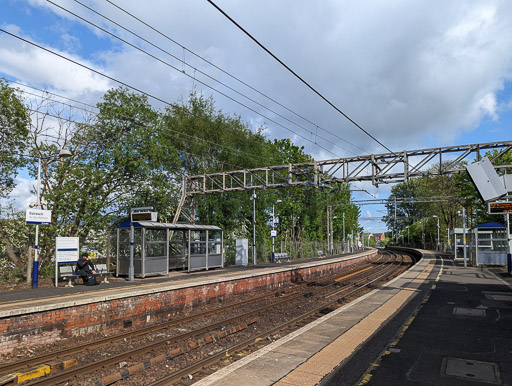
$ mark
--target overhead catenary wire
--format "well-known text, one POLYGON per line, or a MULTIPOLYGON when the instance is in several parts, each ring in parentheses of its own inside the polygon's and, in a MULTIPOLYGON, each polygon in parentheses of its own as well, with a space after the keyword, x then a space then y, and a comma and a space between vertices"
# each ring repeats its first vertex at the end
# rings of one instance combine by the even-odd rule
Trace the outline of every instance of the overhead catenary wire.
POLYGON ((110 0, 104 0, 121 11, 139 22, 153 31, 180 47, 185 51, 200 59, 231 78, 239 82, 253 91, 264 97, 308 123, 342 141, 368 154, 368 151, 349 141, 341 137, 329 130, 317 124, 271 97, 264 93, 227 71, 205 58, 191 50, 174 39, 170 37, 143 20, 110 0))
MULTIPOLYGON (((192 156, 197 157, 204 160, 216 161, 223 165, 231 166, 235 168, 239 168, 239 165, 235 165, 227 162, 217 160, 213 158, 197 154, 180 149, 177 149, 178 153, 185 154, 192 156)), ((80 124, 84 124, 83 122, 79 122, 74 120, 53 115, 47 112, 43 113, 37 110, 29 109, 27 110, 34 113, 40 113, 52 118, 68 122, 69 123, 80 124)), ((49 138, 59 141, 58 140, 62 139, 62 138, 46 133, 38 133, 38 136, 49 138)), ((175 170, 181 175, 184 175, 184 173, 179 171, 179 167, 175 170)), ((25 156, 25 155, 18 154, 21 156, 25 156)), ((194 137, 199 140, 202 139, 194 137)), ((28 157, 35 157, 33 156, 26 156, 28 157)))
MULTIPOLYGON (((93 109, 98 109, 97 106, 92 105, 88 103, 84 102, 54 93, 47 90, 37 88, 33 86, 23 83, 22 83, 3 77, 0 78, 6 82, 19 85, 20 86, 29 88, 38 91, 51 95, 64 99, 89 107, 93 109)), ((72 107, 79 108, 79 107, 78 106, 74 106, 72 107)), ((83 109, 87 112, 89 110, 83 109)))
MULTIPOLYGON (((96 117, 99 114, 79 106, 71 105, 55 99, 53 99, 45 95, 38 95, 22 89, 17 89, 22 93, 61 104, 70 108, 81 110, 96 117)), ((240 153, 237 149, 211 141, 167 128, 166 130, 180 136, 187 137, 194 141, 200 141, 214 146, 215 147, 223 148, 229 150, 236 151, 239 155, 240 153)), ((92 107, 98 110, 98 107, 87 104, 87 103, 65 97, 27 84, 21 83, 4 78, 1 78, 5 81, 32 89, 40 92, 44 94, 54 95, 61 98, 70 100, 74 102, 92 107)), ((65 118, 48 113, 32 109, 28 110, 34 113, 41 113, 56 119, 65 121, 76 124, 83 124, 85 123, 74 120, 65 118)), ((256 155, 244 152, 247 155, 242 157, 253 161, 257 159, 265 160, 256 155)), ((237 168, 240 166, 224 162, 223 164, 232 166, 237 168)), ((127 118, 121 115, 120 119, 127 118)), ((196 154, 190 153, 191 155, 200 156, 196 154)), ((184 141, 186 142, 191 143, 190 141, 184 141)), ((56 139, 58 137, 52 137, 56 139)), ((209 157, 204 159, 210 159, 209 157)))
MULTIPOLYGON (((92 9, 77 0, 73 0, 93 12, 106 19, 133 35, 175 59, 183 63, 212 80, 243 97, 262 108, 265 109, 292 124, 306 131, 311 132, 310 130, 294 122, 275 111, 271 109, 224 83, 207 74, 199 69, 188 64, 178 57, 159 47, 108 18, 92 9)), ((113 33, 56 3, 50 0, 45 0, 49 3, 87 23, 117 39, 135 49, 143 53, 165 65, 189 77, 192 77, 175 66, 118 36, 113 33)), ((194 80, 247 108, 248 106, 245 105, 210 85, 193 77, 194 80)), ((306 140, 308 139, 293 130, 280 124, 280 126, 306 140)), ((339 156, 321 145, 315 144, 319 147, 335 156, 339 156)), ((257 110, 251 108, 252 111, 268 119, 271 119, 259 113, 257 110)), ((350 152, 349 150, 338 145, 334 145, 341 149, 350 152)), ((319 137, 328 142, 328 138, 319 137)), ((273 119, 272 122, 277 123, 273 119)))
MULTIPOLYGON (((66 106, 73 109, 80 110, 86 113, 94 114, 94 112, 83 107, 78 106, 69 104, 58 100, 47 97, 46 97, 46 100, 53 102, 58 103, 64 106, 66 106)), ((32 96, 37 98, 41 98, 41 99, 45 98, 44 96, 41 96, 31 92, 24 90, 20 90, 21 93, 32 96)))
MULTIPOLYGON (((241 157, 254 162, 257 160, 264 161, 264 159, 256 155, 245 152, 240 153, 237 149, 211 141, 191 135, 167 128, 166 131, 177 134, 185 143, 191 144, 197 142, 202 142, 220 149, 225 149, 229 151, 236 151, 241 157), (189 140, 184 139, 189 137, 189 140)), ((46 111, 45 112, 29 108, 28 111, 41 114, 58 120, 76 124, 86 124, 85 122, 81 122, 73 119, 55 115, 46 111)), ((223 165, 230 166, 236 169, 240 167, 239 165, 231 164, 232 163, 216 160, 211 157, 207 157, 186 151, 182 149, 178 149, 179 152, 197 157, 203 160, 217 161, 223 165)), ((78 106, 74 106, 46 97, 49 100, 53 102, 61 103, 72 108, 83 109, 78 106)), ((57 137, 46 134, 39 134, 45 137, 52 138, 57 140, 62 139, 57 137)), ((98 114, 87 110, 83 110, 97 118, 98 114)), ((26 93, 38 97, 36 94, 30 93, 24 90, 19 90, 23 93, 26 93)), ((36 90, 43 92, 46 91, 31 87, 36 90)), ((142 124, 135 122, 135 125, 142 126, 142 124)), ((120 120, 126 117, 120 116, 120 120)))
POLYGON ((238 28, 273 58, 286 69, 329 105, 342 115, 360 130, 377 143, 384 148, 390 152, 394 154, 394 152, 385 145, 374 136, 362 127, 322 94, 318 91, 294 71, 261 43, 239 24, 224 11, 211 0, 206 0, 238 28))
MULTIPOLYGON (((167 128, 167 131, 171 132, 183 137, 187 137, 194 141, 200 141, 212 145, 216 147, 238 152, 238 150, 231 147, 219 144, 218 143, 184 133, 173 130, 167 128)), ((40 96, 22 89, 18 89, 20 92, 40 98, 44 98, 53 102, 59 103, 69 107, 85 111, 87 113, 97 117, 98 114, 78 106, 68 104, 58 100, 52 99, 46 96, 40 96)), ((84 124, 84 122, 80 122, 72 119, 54 115, 50 113, 28 108, 30 112, 43 114, 52 118, 65 121, 76 124, 84 124)), ((58 96, 65 99, 70 99, 56 94, 50 93, 45 90, 21 83, 9 80, 4 78, 6 81, 30 88, 45 94, 57 95, 58 96)), ((257 159, 264 160, 258 156, 245 152, 246 155, 242 155, 242 158, 253 161, 257 159)), ((180 150, 181 152, 204 159, 214 160, 213 158, 209 158, 192 153, 190 153, 180 150)), ((225 162, 221 164, 232 166, 237 168, 240 166, 225 162)), ((60 139, 60 138, 45 134, 40 134, 49 138, 60 139)), ((71 100, 77 103, 86 105, 86 103, 75 100, 71 100)), ((184 140, 184 142, 192 143, 193 142, 184 140)), ((126 117, 120 116, 121 120, 126 117)), ((89 106, 97 108, 95 106, 89 105, 89 106)), ((141 124, 135 123, 137 125, 141 124)))
MULTIPOLYGON (((0 32, 1 32, 54 55, 106 78, 114 82, 136 91, 149 97, 166 105, 171 105, 171 103, 161 98, 140 89, 125 82, 105 74, 100 71, 96 70, 89 66, 67 57, 41 45, 24 38, 8 31, 0 27, 0 32)), ((280 123, 245 104, 201 81, 196 79, 196 81, 208 87, 227 98, 253 112, 281 127, 291 132, 309 142, 311 141, 304 136, 292 130, 280 123)), ((335 153, 321 145, 314 144, 329 153, 337 157, 338 157, 335 153)), ((191 77, 191 76, 185 73, 186 76, 191 77)))
MULTIPOLYGON (((225 149, 231 151, 235 151, 240 154, 239 150, 232 147, 224 145, 198 137, 191 135, 167 128, 166 131, 177 134, 178 136, 190 138, 191 141, 183 141, 190 144, 194 141, 197 141, 209 144, 213 146, 213 147, 225 149)), ((80 122, 75 120, 69 119, 59 116, 53 115, 53 114, 32 109, 29 109, 30 112, 45 114, 50 117, 61 120, 76 124, 84 124, 84 122, 80 122)), ((45 98, 53 102, 60 103, 71 108, 74 108, 85 111, 87 113, 97 118, 99 114, 77 106, 70 105, 57 100, 52 99, 48 97, 44 97, 45 98)), ((265 161, 265 159, 257 155, 243 152, 245 155, 242 154, 242 158, 249 160, 255 161, 256 160, 265 161)), ((20 92, 42 98, 44 96, 39 96, 35 94, 28 92, 24 90, 20 90, 20 92)), ((31 88, 45 93, 45 90, 38 89, 32 86, 31 88)), ((231 166, 238 167, 240 166, 228 163, 224 163, 231 166)), ((122 115, 118 117, 121 119, 128 118, 122 115)), ((135 125, 143 125, 135 122, 135 125)), ((78 104, 82 102, 77 101, 78 104)))

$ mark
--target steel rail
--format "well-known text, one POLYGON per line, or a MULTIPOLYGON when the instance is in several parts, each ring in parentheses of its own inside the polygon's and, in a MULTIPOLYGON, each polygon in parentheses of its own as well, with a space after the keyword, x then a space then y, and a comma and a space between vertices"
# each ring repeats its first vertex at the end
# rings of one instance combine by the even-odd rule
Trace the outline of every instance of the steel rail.
MULTIPOLYGON (((292 326, 298 324, 331 306, 335 305, 339 305, 340 301, 337 299, 316 307, 315 308, 289 321, 283 323, 254 337, 248 339, 241 343, 232 346, 227 349, 220 352, 189 366, 179 370, 169 375, 147 385, 148 386, 161 386, 172 385, 186 377, 190 374, 194 374, 203 369, 219 362, 220 360, 225 359, 227 353, 231 352, 234 353, 253 345, 258 341, 266 338, 292 326)), ((352 294, 368 286, 378 280, 383 278, 388 275, 385 273, 380 276, 367 283, 360 286, 344 295, 346 296, 352 294)))
MULTIPOLYGON (((172 343, 185 340, 189 338, 203 334, 213 329, 258 316, 263 312, 274 309, 281 305, 287 305, 292 300, 296 300, 302 298, 308 294, 312 294, 323 291, 330 286, 337 283, 332 283, 327 286, 320 287, 306 293, 302 293, 285 297, 281 297, 278 302, 271 303, 240 315, 236 315, 227 319, 184 333, 171 337, 167 337, 143 346, 98 361, 85 364, 77 368, 73 368, 35 381, 31 384, 44 385, 52 385, 72 380, 78 376, 86 374, 109 365, 115 364, 133 357, 137 355, 149 352, 172 343)), ((377 269, 389 262, 389 258, 386 262, 380 264, 375 268, 377 269)), ((353 287, 353 283, 346 287, 353 287)), ((362 273, 368 273, 365 269, 362 273)), ((378 273, 383 272, 381 269, 378 273)), ((332 275, 341 277, 339 275, 332 275)))
MULTIPOLYGON (((227 311, 234 308, 238 308, 262 301, 268 298, 273 298, 278 295, 282 298, 292 296, 297 291, 307 286, 311 285, 316 282, 305 282, 299 285, 291 290, 289 294, 283 294, 275 291, 270 294, 260 297, 246 300, 223 306, 210 310, 195 314, 182 317, 169 321, 150 326, 140 328, 134 331, 125 332, 106 338, 101 338, 71 347, 25 359, 10 363, 0 365, 0 374, 10 371, 20 369, 44 362, 46 360, 59 358, 81 352, 85 350, 117 342, 127 338, 131 338, 185 323, 195 319, 204 318, 216 313, 227 311)), ((339 277, 339 273, 317 281, 318 282, 327 281, 339 277)))

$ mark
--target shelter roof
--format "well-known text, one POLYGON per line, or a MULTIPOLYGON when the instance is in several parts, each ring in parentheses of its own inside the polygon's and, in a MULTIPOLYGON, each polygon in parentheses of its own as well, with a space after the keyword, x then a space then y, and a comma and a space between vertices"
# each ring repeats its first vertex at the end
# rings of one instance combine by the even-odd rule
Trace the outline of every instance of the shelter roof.
POLYGON ((481 224, 476 226, 475 228, 481 229, 482 228, 505 228, 505 225, 495 222, 489 222, 487 223, 481 224))
MULTIPOLYGON (((203 230, 216 231, 222 231, 222 228, 212 225, 187 224, 183 224, 177 223, 176 224, 170 223, 165 223, 149 221, 138 221, 133 223, 135 227, 141 227, 155 229, 161 229, 184 230, 188 230, 199 231, 203 230)), ((130 221, 126 221, 118 226, 118 228, 126 228, 130 227, 130 221)))

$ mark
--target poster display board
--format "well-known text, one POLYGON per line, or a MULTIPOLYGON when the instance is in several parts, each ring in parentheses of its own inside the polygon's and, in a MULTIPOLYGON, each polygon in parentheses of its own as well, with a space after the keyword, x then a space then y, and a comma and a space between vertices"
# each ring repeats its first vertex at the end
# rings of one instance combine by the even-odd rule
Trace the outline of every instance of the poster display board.
POLYGON ((56 246, 55 269, 55 282, 56 288, 58 285, 58 277, 59 273, 58 266, 59 263, 73 263, 78 261, 79 255, 79 237, 56 237, 56 246))

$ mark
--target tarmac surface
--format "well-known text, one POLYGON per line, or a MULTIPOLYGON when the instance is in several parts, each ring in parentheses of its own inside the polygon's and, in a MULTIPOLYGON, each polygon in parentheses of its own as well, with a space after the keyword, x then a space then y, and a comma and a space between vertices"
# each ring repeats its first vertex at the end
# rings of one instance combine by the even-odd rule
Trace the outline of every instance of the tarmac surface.
POLYGON ((284 262, 276 264, 267 263, 255 265, 243 266, 229 266, 214 269, 189 272, 185 270, 174 270, 169 272, 169 275, 159 275, 142 278, 135 276, 134 281, 130 281, 125 277, 116 277, 112 275, 109 278, 109 283, 101 283, 96 286, 87 286, 82 284, 82 281, 72 287, 65 287, 67 282, 59 280, 59 287, 41 287, 34 289, 27 289, 8 291, 0 291, 0 304, 4 303, 43 298, 58 297, 63 295, 88 293, 102 291, 119 288, 134 289, 148 285, 155 285, 187 281, 202 280, 219 276, 227 276, 251 272, 258 273, 265 270, 317 262, 327 261, 336 258, 350 257, 350 254, 341 254, 328 258, 306 258, 289 262, 284 262))
POLYGON ((324 381, 322 385, 352 385, 356 384, 379 385, 512 385, 512 278, 503 267, 464 267, 462 263, 455 264, 449 256, 437 256, 443 261, 440 277, 419 304, 411 303, 400 312, 353 356, 324 381), (369 363, 369 368, 361 375, 361 365, 369 363), (383 348, 377 357, 371 358, 377 348, 383 348))

